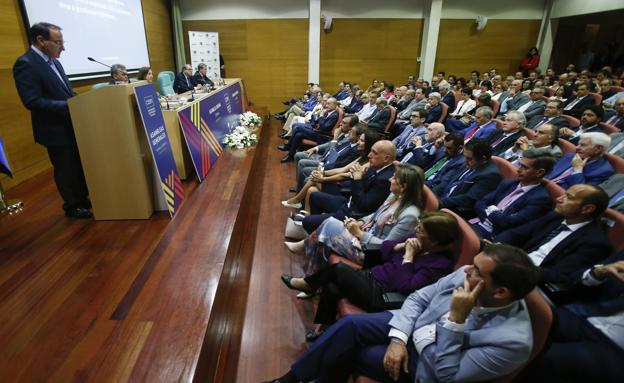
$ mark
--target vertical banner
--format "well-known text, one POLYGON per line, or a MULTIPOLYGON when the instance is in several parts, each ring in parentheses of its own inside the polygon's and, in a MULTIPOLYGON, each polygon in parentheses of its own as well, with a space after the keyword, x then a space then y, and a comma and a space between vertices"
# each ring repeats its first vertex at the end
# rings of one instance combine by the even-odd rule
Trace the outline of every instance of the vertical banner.
POLYGON ((194 103, 189 107, 179 111, 178 116, 198 178, 202 182, 223 151, 222 141, 227 134, 239 125, 239 117, 243 112, 243 99, 241 83, 236 82, 194 103))
POLYGON ((217 32, 211 32, 189 31, 189 45, 191 57, 191 64, 195 71, 200 63, 205 63, 208 69, 207 76, 211 79, 216 79, 220 78, 219 41, 219 36, 217 32))
POLYGON ((157 169, 162 191, 165 198, 170 216, 173 217, 177 212, 184 200, 184 191, 178 174, 169 140, 167 134, 164 121, 156 91, 152 84, 146 84, 134 88, 135 95, 154 161, 157 169))

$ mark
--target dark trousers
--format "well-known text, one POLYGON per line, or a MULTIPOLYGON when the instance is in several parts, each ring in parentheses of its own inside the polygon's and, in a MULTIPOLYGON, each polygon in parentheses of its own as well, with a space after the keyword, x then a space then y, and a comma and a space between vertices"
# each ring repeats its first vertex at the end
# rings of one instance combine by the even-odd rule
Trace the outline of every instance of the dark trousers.
POLYGON ((383 296, 384 292, 381 287, 371 276, 370 271, 364 270, 355 270, 348 266, 342 263, 331 265, 312 275, 305 278, 305 281, 315 290, 322 288, 320 299, 317 309, 315 319, 315 323, 323 324, 327 325, 335 322, 337 313, 337 303, 339 299, 346 298, 353 303, 365 310, 371 312, 383 311, 385 307, 383 296))
POLYGON ((289 156, 294 158, 295 153, 296 153, 301 145, 302 139, 308 139, 316 141, 319 144, 326 142, 328 138, 321 135, 315 131, 310 127, 303 124, 293 124, 292 135, 288 141, 287 145, 289 156))
POLYGON ((46 146, 50 160, 53 166, 54 172, 54 177, 57 188, 64 202, 63 209, 68 210, 78 208, 90 208, 91 206, 88 196, 88 191, 77 146, 75 143, 68 145, 62 145, 46 146))
POLYGON ((558 308, 558 326, 554 332, 551 346, 542 357, 535 361, 529 372, 527 382, 613 382, 620 381, 624 375, 624 351, 616 345, 602 333, 591 325, 583 318, 577 316, 565 309, 558 308))
POLYGON ((308 233, 312 233, 324 220, 331 216, 341 220, 348 216, 350 210, 347 206, 348 199, 342 196, 330 194, 322 192, 311 193, 310 200, 310 215, 303 220, 303 227, 308 233))
MULTIPOLYGON (((353 372, 384 382, 393 382, 383 368, 383 358, 389 342, 388 334, 390 330, 388 323, 392 317, 391 312, 381 312, 379 313, 351 315, 343 318, 328 328, 300 358, 291 366, 291 370, 299 380, 308 381, 316 379, 316 383, 325 382, 345 382, 349 374, 353 372)), ((402 372, 400 381, 413 382, 418 358, 410 340, 408 344, 410 378, 402 372)))

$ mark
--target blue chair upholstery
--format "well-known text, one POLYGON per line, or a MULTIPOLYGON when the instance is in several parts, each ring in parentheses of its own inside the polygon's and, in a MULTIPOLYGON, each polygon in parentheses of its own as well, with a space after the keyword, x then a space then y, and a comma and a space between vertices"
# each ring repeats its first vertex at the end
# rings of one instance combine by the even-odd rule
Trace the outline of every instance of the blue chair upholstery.
POLYGON ((157 79, 158 86, 160 94, 164 96, 172 94, 176 94, 173 89, 173 85, 175 78, 175 73, 171 71, 163 71, 158 74, 157 79))
POLYGON ((108 85, 108 83, 104 82, 106 83, 97 83, 93 85, 91 89, 93 90, 98 89, 104 87, 108 85))

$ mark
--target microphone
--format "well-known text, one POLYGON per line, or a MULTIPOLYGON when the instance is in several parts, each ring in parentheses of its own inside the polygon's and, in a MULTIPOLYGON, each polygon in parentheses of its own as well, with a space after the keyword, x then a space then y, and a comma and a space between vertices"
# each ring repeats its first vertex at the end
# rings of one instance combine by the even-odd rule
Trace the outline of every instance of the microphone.
POLYGON ((99 61, 94 59, 95 58, 89 57, 87 57, 88 60, 92 62, 95 62, 101 65, 108 67, 110 70, 111 66, 108 65, 99 61))

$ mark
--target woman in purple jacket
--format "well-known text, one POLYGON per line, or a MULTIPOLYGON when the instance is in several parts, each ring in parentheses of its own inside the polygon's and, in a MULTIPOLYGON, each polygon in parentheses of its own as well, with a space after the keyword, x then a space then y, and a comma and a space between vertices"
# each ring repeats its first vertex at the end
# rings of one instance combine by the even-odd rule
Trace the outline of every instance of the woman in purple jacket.
POLYGON ((425 214, 421 219, 415 233, 399 241, 385 241, 381 248, 383 263, 368 270, 356 270, 342 263, 335 264, 304 278, 294 278, 286 274, 281 275, 282 280, 289 288, 303 292, 310 293, 322 288, 320 299, 314 322, 321 325, 317 328, 306 333, 306 340, 313 341, 330 325, 336 321, 336 306, 339 299, 346 298, 363 309, 373 313, 387 309, 383 294, 389 292, 396 292, 407 294, 435 282, 452 271, 454 258, 450 248, 459 237, 460 231, 457 220, 449 213, 438 211, 425 214))

